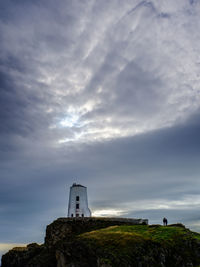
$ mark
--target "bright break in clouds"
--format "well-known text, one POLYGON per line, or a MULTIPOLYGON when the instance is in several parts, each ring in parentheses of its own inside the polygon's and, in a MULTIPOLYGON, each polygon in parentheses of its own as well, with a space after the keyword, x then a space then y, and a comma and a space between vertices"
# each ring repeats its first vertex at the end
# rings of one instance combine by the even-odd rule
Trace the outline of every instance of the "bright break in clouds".
POLYGON ((34 240, 42 242, 45 225, 58 217, 66 216, 69 187, 74 181, 87 186, 90 206, 94 215, 137 217, 149 218, 150 223, 160 223, 163 216, 167 216, 170 222, 182 222, 193 228, 199 228, 200 191, 199 168, 200 146, 199 140, 200 124, 199 118, 200 102, 199 74, 200 70, 200 3, 196 0, 157 0, 153 1, 125 0, 62 0, 57 2, 49 0, 3 0, 0 4, 0 136, 0 224, 1 247, 8 248, 10 243, 28 243, 34 240))

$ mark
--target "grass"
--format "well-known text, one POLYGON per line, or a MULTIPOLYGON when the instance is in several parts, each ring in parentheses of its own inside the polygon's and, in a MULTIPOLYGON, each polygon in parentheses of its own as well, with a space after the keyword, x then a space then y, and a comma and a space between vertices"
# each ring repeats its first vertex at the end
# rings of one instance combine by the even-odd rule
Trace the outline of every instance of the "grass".
MULTIPOLYGON (((105 264, 110 262, 110 266, 135 266, 138 257, 143 263, 145 267, 148 261, 149 266, 160 266, 156 262, 160 260, 159 255, 165 252, 167 256, 170 252, 175 255, 175 260, 181 253, 181 257, 187 261, 193 256, 193 251, 187 244, 191 243, 192 240, 200 240, 200 234, 191 232, 190 230, 181 225, 164 226, 158 225, 153 226, 143 225, 130 225, 132 226, 123 225, 121 226, 113 226, 102 229, 84 233, 78 236, 78 239, 84 243, 88 251, 95 251, 105 264)), ((172 264, 171 262, 166 266, 172 266, 174 259, 172 259, 172 264)))
MULTIPOLYGON (((135 260, 137 263, 137 256, 144 262, 145 267, 145 262, 149 262, 150 266, 157 266, 156 261, 159 260, 159 253, 163 254, 163 251, 168 251, 168 253, 174 253, 176 259, 180 255, 186 262, 193 257, 193 248, 190 247, 192 240, 200 241, 200 234, 193 232, 181 225, 174 225, 168 226, 154 225, 150 226, 146 225, 130 225, 132 226, 123 225, 121 226, 113 226, 102 229, 84 233, 78 236, 78 239, 83 242, 89 251, 96 251, 104 263, 108 262, 112 263, 111 266, 130 266, 135 260)), ((166 266, 172 266, 174 259, 171 260, 173 261, 166 266)))
POLYGON ((161 226, 157 225, 153 226, 143 225, 133 225, 129 226, 124 225, 120 226, 113 226, 106 228, 90 232, 85 233, 80 235, 80 238, 85 239, 92 239, 98 242, 103 244, 107 241, 116 241, 116 244, 120 244, 122 245, 128 241, 140 242, 149 240, 160 243, 166 243, 171 244, 178 240, 185 240, 193 238, 200 240, 200 234, 192 232, 184 227, 176 226, 161 226))

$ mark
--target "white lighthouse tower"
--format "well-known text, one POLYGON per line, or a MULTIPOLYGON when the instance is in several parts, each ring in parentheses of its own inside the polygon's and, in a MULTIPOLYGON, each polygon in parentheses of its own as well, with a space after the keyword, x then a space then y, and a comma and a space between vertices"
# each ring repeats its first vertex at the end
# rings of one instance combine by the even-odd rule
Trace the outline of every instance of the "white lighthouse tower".
POLYGON ((89 208, 88 207, 87 188, 86 187, 79 184, 74 183, 70 188, 69 202, 68 207, 68 217, 91 217, 91 212, 89 208))

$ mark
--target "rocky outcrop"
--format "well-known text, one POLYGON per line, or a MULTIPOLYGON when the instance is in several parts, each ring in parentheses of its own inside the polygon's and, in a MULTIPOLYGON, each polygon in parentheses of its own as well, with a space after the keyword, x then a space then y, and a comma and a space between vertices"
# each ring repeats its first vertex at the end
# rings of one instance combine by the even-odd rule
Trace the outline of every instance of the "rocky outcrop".
POLYGON ((33 243, 34 244, 30 244, 25 247, 18 247, 14 248, 4 255, 3 254, 2 261, 2 267, 46 267, 55 267, 57 263, 54 255, 54 251, 49 250, 46 246, 33 243))
POLYGON ((14 248, 2 257, 2 267, 113 267, 173 267, 195 267, 200 266, 200 235, 192 232, 181 224, 164 227, 159 225, 147 226, 145 221, 117 218, 87 218, 81 219, 59 218, 47 227, 45 241, 44 245, 31 244, 24 248, 14 248))
POLYGON ((148 224, 148 220, 144 219, 119 218, 105 218, 91 217, 85 218, 83 219, 79 217, 80 218, 60 218, 55 221, 51 224, 47 226, 46 231, 45 244, 49 247, 51 247, 61 240, 67 239, 69 240, 73 238, 73 236, 75 236, 82 233, 100 229, 103 228, 116 225, 135 225, 144 224, 142 225, 148 224))

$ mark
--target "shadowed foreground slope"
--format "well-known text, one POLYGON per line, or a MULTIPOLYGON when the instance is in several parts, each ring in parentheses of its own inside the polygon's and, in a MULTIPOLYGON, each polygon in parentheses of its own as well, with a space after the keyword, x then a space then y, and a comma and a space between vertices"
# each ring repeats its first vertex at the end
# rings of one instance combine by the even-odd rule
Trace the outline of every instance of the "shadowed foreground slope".
POLYGON ((200 234, 194 233, 180 224, 165 227, 158 225, 151 226, 138 224, 137 226, 127 221, 112 221, 112 219, 74 220, 58 219, 47 227, 45 244, 40 246, 36 244, 32 244, 25 248, 15 248, 3 256, 2 261, 2 267, 77 267, 81 266, 96 267, 107 267, 114 266, 127 267, 131 266, 136 267, 176 267, 195 267, 200 266, 200 234))

